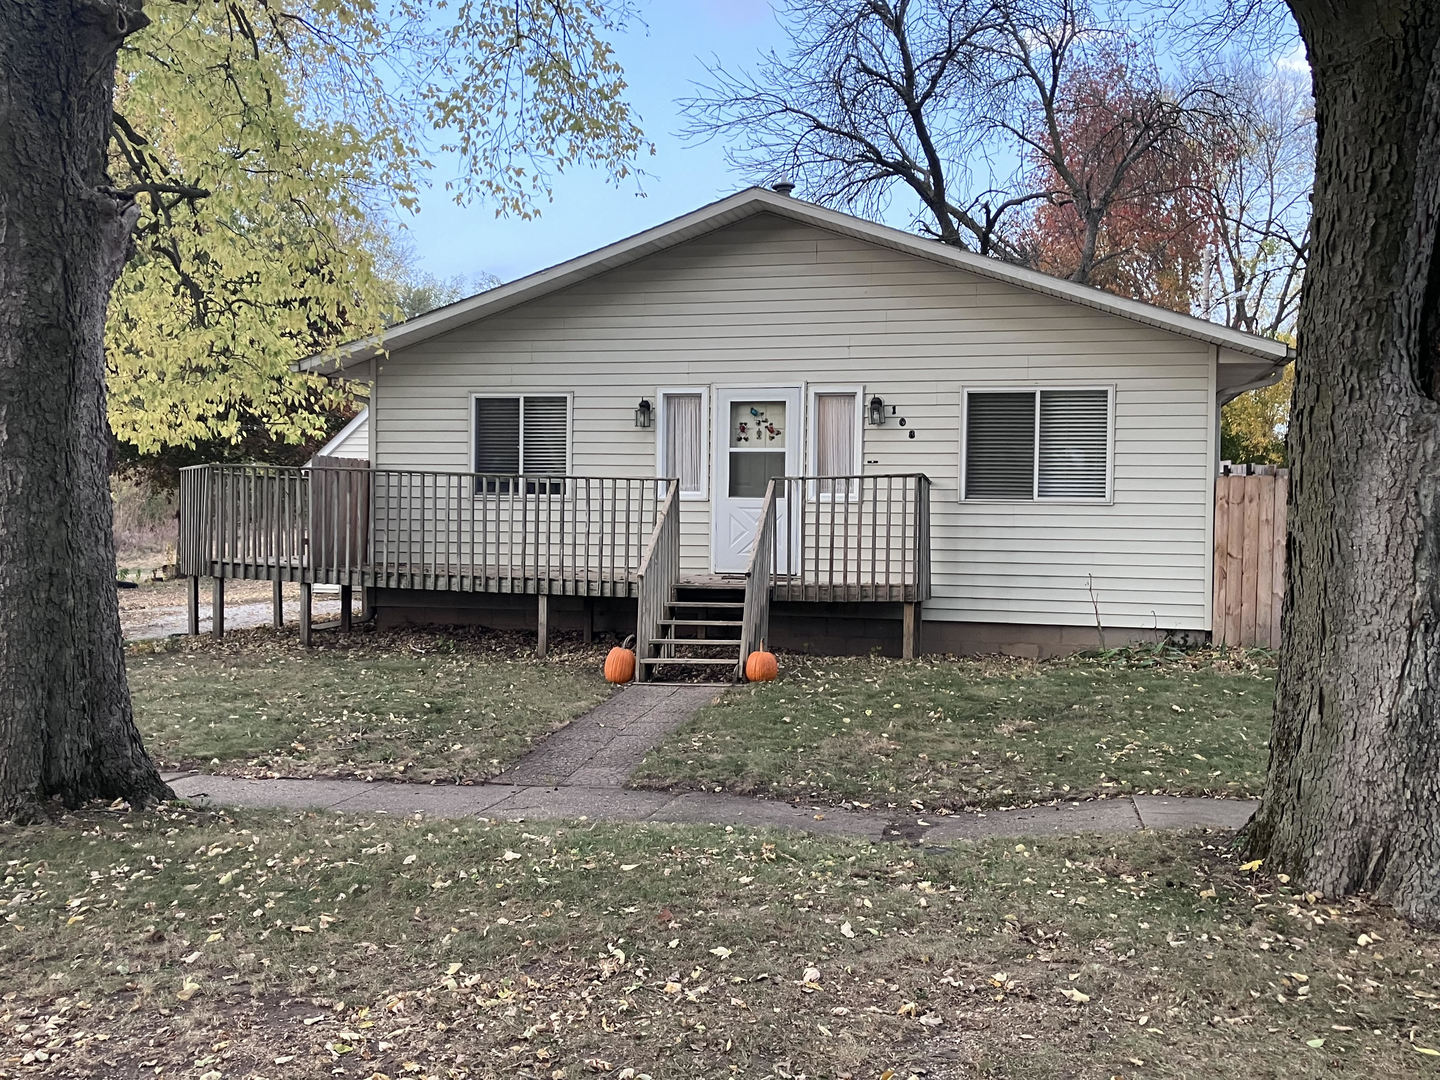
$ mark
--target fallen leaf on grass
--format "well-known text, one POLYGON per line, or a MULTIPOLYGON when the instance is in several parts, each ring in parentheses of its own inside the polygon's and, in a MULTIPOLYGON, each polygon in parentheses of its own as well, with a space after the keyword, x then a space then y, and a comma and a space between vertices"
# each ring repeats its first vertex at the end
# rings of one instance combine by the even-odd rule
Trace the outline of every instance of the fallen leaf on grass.
POLYGON ((849 921, 844 921, 840 927, 840 933, 847 938, 855 938, 855 933, 849 921))
POLYGON ((710 950, 710 953, 722 959, 726 959, 733 955, 733 951, 725 947, 717 947, 710 950))
POLYGON ((184 981, 182 987, 176 994, 176 998, 181 1001, 189 1001, 201 988, 199 983, 187 977, 184 981))
POLYGON ((1062 989, 1061 994, 1074 1003, 1079 1004, 1084 1004, 1091 1000, 1090 996, 1076 989, 1067 987, 1062 989))

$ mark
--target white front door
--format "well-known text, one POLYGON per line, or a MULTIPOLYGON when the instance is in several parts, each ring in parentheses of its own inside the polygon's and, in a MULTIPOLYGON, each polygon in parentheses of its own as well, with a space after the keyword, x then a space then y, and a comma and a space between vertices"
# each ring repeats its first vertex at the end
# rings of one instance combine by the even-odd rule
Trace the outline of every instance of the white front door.
MULTIPOLYGON (((771 478, 800 475, 802 438, 801 391, 799 387, 717 389, 714 426, 716 435, 712 521, 712 562, 715 573, 743 573, 747 568, 766 489, 771 478)), ((777 526, 781 539, 776 570, 783 573, 789 569, 785 540, 789 499, 777 504, 777 526)))

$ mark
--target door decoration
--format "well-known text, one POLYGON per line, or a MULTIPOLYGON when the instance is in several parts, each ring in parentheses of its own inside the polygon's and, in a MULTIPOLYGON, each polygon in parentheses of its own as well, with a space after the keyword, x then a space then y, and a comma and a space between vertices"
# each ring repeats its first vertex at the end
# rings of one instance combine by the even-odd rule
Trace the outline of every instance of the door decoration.
MULTIPOLYGON (((738 416, 748 416, 750 419, 736 419, 730 445, 737 446, 742 443, 766 444, 771 443, 778 443, 783 447, 783 427, 777 425, 770 417, 767 406, 752 405, 742 412, 737 408, 734 414, 738 416)), ((782 407, 780 423, 784 423, 782 407)))

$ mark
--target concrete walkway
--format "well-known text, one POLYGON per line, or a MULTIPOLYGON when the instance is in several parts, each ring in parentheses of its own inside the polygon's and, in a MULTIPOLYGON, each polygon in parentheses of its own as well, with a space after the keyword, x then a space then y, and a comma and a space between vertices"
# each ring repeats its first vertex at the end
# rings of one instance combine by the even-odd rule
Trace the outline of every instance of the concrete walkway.
POLYGON ((876 840, 905 840, 937 845, 960 839, 1206 827, 1234 829, 1245 823, 1257 805, 1254 801, 1152 796, 1139 796, 1021 809, 936 816, 838 809, 725 794, 633 791, 613 786, 518 786, 496 783, 467 786, 422 785, 380 782, 286 779, 258 780, 184 773, 168 778, 177 795, 205 804, 262 808, 319 809, 361 813, 422 814, 439 819, 475 817, 507 821, 562 819, 619 822, 686 823, 780 828, 876 840))
POLYGON ((1247 821, 1257 804, 1247 800, 1138 796, 1011 810, 935 815, 876 810, 850 810, 719 793, 630 791, 624 783, 648 750, 722 690, 714 686, 635 683, 543 741, 533 752, 489 783, 467 786, 305 779, 248 779, 192 773, 166 775, 176 795, 205 804, 261 808, 312 809, 454 818, 477 817, 502 821, 576 819, 615 822, 685 823, 780 828, 849 837, 942 844, 962 839, 1201 827, 1236 829, 1247 821))
POLYGON ((673 729, 723 692, 725 687, 709 685, 655 684, 632 684, 546 739, 532 752, 492 782, 525 787, 543 786, 622 787, 648 751, 673 729))
POLYGON ((790 829, 871 840, 901 840, 934 844, 985 837, 1029 837, 1077 832, 1121 832, 1145 828, 1241 828, 1258 805, 1246 799, 1188 799, 1151 795, 966 814, 935 815, 898 811, 864 811, 712 793, 631 791, 624 784, 649 748, 721 692, 716 686, 632 684, 551 736, 493 781, 466 786, 336 780, 254 780, 189 772, 165 776, 176 794, 203 804, 431 816, 435 818, 485 818, 508 822, 544 819, 722 825, 790 829))

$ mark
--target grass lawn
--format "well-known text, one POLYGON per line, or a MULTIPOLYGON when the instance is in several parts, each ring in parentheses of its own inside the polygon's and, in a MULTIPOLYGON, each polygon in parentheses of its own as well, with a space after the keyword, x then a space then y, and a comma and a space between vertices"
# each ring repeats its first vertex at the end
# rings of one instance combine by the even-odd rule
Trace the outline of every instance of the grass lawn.
POLYGON ((232 815, 173 809, 149 815, 102 814, 0 833, 6 860, 0 894, 0 1077, 360 1078, 829 1077, 1315 1078, 1433 1076, 1440 1042, 1439 941, 1360 901, 1329 904, 1268 879, 1201 835, 1158 834, 973 843, 946 852, 699 827, 500 825, 256 812, 232 815))
POLYGON ((311 651, 299 647, 291 632, 236 631, 218 642, 207 639, 131 647, 126 659, 137 719, 148 749, 161 765, 249 775, 334 776, 456 782, 484 780, 525 754, 533 743, 601 701, 608 693, 599 649, 555 654, 542 664, 513 635, 359 632, 348 638, 328 635, 311 651))
POLYGON ((701 788, 874 805, 921 803, 926 810, 1005 806, 1063 798, 1154 791, 1185 794, 1259 795, 1264 785, 1274 671, 1243 660, 1223 668, 1204 656, 1155 659, 1141 653, 1128 659, 1039 663, 990 659, 904 662, 880 659, 783 657, 779 680, 734 690, 674 733, 648 756, 631 782, 646 788, 701 788))

